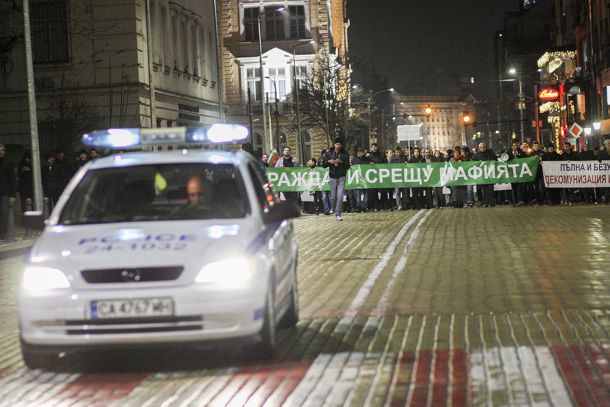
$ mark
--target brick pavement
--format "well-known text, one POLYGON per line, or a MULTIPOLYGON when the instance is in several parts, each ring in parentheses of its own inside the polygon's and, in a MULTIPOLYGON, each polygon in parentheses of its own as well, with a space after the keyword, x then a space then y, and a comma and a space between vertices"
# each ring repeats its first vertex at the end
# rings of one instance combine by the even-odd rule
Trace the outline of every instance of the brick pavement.
POLYGON ((307 216, 296 221, 301 246, 299 275, 302 319, 296 329, 282 331, 277 357, 267 363, 250 363, 234 352, 193 352, 173 350, 163 354, 149 353, 94 355, 88 360, 67 358, 56 372, 26 371, 20 359, 14 308, 14 289, 19 258, 0 260, 0 336, 3 345, 0 354, 0 406, 33 405, 197 406, 202 405, 565 405, 610 405, 610 211, 604 207, 540 208, 500 208, 349 214, 341 225, 326 217, 307 216))

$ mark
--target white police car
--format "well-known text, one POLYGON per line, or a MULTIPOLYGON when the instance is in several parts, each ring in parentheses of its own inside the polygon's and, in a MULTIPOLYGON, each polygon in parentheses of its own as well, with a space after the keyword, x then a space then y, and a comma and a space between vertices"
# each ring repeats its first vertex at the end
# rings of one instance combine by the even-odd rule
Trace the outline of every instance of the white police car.
MULTIPOLYGON (((44 231, 25 260, 18 295, 18 307, 22 352, 26 365, 33 368, 50 366, 59 353, 88 349, 159 344, 244 345, 260 357, 271 357, 276 340, 276 326, 294 326, 298 320, 297 249, 290 218, 300 215, 297 205, 278 200, 253 157, 244 152, 227 152, 216 150, 181 150, 169 152, 136 152, 111 156, 88 163, 74 176, 44 226, 41 214, 29 214, 29 223, 42 225, 44 231)), ((191 129, 112 129, 83 136, 84 144, 125 149, 147 145, 235 141, 248 137, 244 127, 215 124, 211 127, 191 129)))

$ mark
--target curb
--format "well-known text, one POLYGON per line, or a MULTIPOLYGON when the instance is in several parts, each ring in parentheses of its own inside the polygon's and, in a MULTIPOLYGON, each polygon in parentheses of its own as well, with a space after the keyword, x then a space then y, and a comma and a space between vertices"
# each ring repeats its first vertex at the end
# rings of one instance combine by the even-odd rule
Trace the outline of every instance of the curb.
POLYGON ((0 260, 2 260, 14 257, 24 256, 29 252, 35 241, 34 239, 30 241, 23 244, 24 241, 18 242, 18 244, 13 245, 18 247, 4 249, 0 248, 0 260))

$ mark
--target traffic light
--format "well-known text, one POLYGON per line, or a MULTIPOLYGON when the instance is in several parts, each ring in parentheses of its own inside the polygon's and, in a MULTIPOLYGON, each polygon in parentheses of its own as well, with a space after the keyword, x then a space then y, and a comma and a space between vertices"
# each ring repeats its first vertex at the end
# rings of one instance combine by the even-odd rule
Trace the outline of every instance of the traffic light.
POLYGON ((468 112, 464 112, 463 115, 463 122, 465 126, 472 125, 473 121, 473 119, 470 113, 468 112))

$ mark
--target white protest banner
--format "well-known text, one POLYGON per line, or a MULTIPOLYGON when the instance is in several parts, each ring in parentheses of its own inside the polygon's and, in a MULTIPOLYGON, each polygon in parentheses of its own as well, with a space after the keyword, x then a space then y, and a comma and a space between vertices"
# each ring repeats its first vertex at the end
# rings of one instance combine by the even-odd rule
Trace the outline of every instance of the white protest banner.
POLYGON ((416 125, 401 125, 397 126, 397 141, 420 141, 423 137, 423 132, 422 134, 423 129, 421 124, 416 125))
POLYGON ((546 161, 542 163, 545 184, 547 188, 593 188, 600 187, 605 188, 610 187, 610 161, 546 161))

